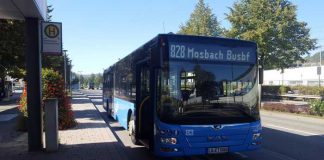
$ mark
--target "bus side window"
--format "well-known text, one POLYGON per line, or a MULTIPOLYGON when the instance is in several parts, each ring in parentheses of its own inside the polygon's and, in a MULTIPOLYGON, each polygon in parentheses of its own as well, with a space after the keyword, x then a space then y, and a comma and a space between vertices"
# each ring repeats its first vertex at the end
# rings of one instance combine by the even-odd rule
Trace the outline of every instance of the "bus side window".
POLYGON ((150 86, 149 87, 150 83, 149 85, 150 76, 149 69, 147 67, 143 67, 141 70, 141 93, 143 98, 145 98, 145 96, 149 96, 150 86))

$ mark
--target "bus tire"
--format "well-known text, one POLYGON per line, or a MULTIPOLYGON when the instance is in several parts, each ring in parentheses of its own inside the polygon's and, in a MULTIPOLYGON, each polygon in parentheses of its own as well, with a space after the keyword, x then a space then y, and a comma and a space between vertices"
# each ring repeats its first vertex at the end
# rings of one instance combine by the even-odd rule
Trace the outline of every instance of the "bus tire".
POLYGON ((136 135, 134 121, 133 119, 129 121, 129 134, 131 138, 132 143, 136 145, 140 145, 140 143, 138 139, 137 140, 136 135))

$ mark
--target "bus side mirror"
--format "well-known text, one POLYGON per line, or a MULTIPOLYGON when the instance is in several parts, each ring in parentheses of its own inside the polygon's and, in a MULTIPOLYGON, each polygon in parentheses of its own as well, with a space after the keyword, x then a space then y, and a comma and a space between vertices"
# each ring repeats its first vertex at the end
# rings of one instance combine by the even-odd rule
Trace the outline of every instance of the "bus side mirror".
POLYGON ((264 71, 262 66, 259 66, 258 70, 259 68, 259 84, 263 84, 263 79, 264 73, 263 75, 264 71))

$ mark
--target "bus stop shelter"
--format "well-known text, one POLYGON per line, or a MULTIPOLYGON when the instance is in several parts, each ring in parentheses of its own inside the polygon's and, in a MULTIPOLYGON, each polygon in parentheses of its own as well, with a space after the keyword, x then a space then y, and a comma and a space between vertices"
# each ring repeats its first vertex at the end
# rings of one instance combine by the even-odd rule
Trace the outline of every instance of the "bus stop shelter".
POLYGON ((42 138, 43 132, 42 118, 41 95, 41 65, 40 42, 40 21, 46 20, 47 10, 47 0, 0 0, 0 19, 12 19, 25 20, 25 46, 27 77, 27 86, 28 84, 27 93, 28 117, 28 147, 29 151, 37 151, 42 150, 43 146, 43 142, 42 138))

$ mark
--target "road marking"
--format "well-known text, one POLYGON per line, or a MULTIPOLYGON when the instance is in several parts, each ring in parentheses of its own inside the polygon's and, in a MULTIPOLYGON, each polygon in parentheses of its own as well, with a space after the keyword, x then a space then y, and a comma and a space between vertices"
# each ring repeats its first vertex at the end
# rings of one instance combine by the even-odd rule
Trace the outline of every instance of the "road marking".
POLYGON ((298 130, 297 129, 293 129, 285 127, 275 125, 269 124, 263 124, 263 126, 267 127, 280 129, 285 130, 286 130, 296 133, 296 132, 305 134, 313 136, 318 136, 324 138, 324 136, 317 133, 310 132, 298 130))

